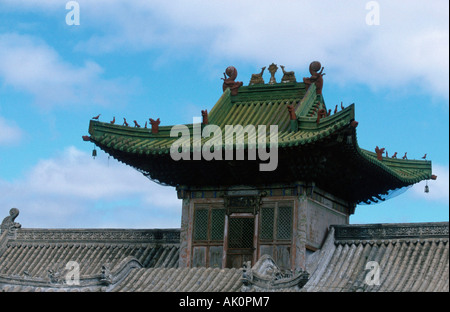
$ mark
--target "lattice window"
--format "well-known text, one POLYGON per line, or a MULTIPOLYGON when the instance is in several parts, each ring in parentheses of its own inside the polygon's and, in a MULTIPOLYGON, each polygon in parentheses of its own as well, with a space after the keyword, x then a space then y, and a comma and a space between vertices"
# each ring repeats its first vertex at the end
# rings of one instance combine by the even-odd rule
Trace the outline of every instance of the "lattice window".
POLYGON ((286 240, 291 239, 292 231, 292 208, 290 207, 280 207, 278 208, 277 229, 277 239, 284 240, 286 240))
POLYGON ((254 221, 254 218, 239 218, 229 218, 228 248, 253 248, 254 221))
POLYGON ((194 221, 194 235, 193 237, 194 241, 223 241, 224 234, 225 214, 225 209, 211 209, 201 208, 195 210, 194 221))
POLYGON ((225 209, 212 209, 211 212, 211 237, 210 235, 211 240, 215 241, 219 241, 223 240, 224 235, 225 213, 225 209))
POLYGON ((261 208, 261 222, 260 235, 260 239, 267 240, 272 240, 273 238, 274 226, 274 208, 270 208, 268 207, 266 208, 261 208))
POLYGON ((193 232, 192 241, 193 267, 199 266, 214 267, 222 267, 223 244, 226 210, 222 208, 206 205, 202 205, 194 208, 193 232))
POLYGON ((294 201, 283 201, 281 202, 266 203, 260 210, 259 237, 259 254, 261 255, 266 254, 272 257, 280 268, 290 268, 291 262, 291 253, 290 248, 292 243, 293 223, 293 213, 294 201))
POLYGON ((195 212, 194 233, 194 240, 207 240, 208 236, 208 210, 206 209, 197 209, 195 212))
POLYGON ((289 240, 292 238, 293 212, 293 208, 289 206, 283 206, 279 207, 275 206, 276 207, 262 207, 260 210, 261 216, 259 232, 259 239, 265 241, 265 243, 270 243, 267 241, 271 241, 274 243, 281 240, 289 240))

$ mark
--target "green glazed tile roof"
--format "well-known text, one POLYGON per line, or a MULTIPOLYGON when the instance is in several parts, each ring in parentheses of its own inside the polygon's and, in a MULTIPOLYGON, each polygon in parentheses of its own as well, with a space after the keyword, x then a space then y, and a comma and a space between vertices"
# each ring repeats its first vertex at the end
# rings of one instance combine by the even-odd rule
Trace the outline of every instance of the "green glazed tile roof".
POLYGON ((430 179, 431 177, 431 161, 415 160, 409 160, 386 158, 384 156, 382 162, 377 159, 376 153, 361 149, 358 149, 360 154, 364 157, 370 162, 380 167, 387 172, 391 174, 399 177, 407 183, 413 184, 423 180, 430 179))
MULTIPOLYGON (((327 109, 322 95, 317 95, 314 84, 306 91, 304 83, 280 83, 271 85, 267 84, 240 87, 238 95, 232 96, 229 89, 225 90, 208 115, 209 125, 217 125, 222 133, 222 152, 224 152, 227 125, 237 129, 233 142, 233 149, 238 150, 243 148, 258 147, 257 132, 246 132, 246 126, 253 125, 256 131, 259 125, 267 125, 265 147, 270 147, 269 125, 278 125, 278 167, 274 172, 264 173, 259 172, 255 164, 249 161, 186 161, 173 161, 170 156, 170 148, 180 137, 171 137, 172 126, 165 126, 161 123, 158 134, 152 134, 150 129, 116 125, 91 120, 89 128, 90 140, 106 152, 121 161, 138 169, 152 180, 173 186, 184 185, 217 183, 221 185, 232 185, 236 183, 249 183, 262 184, 272 182, 314 181, 326 189, 351 201, 365 201, 394 189, 401 188, 431 178, 431 161, 421 161, 385 158, 378 160, 375 153, 360 148, 357 143, 355 127, 350 124, 355 120, 355 108, 354 104, 317 121, 317 110, 327 109), (290 120, 287 105, 291 105, 295 108, 296 120, 290 120), (243 126, 239 131, 238 125, 243 126), (347 186, 338 185, 343 183, 347 186)), ((211 137, 201 138, 201 145, 195 147, 193 137, 194 129, 204 129, 205 125, 197 124, 185 124, 190 133, 189 141, 192 152, 204 145, 211 137)))
MULTIPOLYGON (((269 125, 278 125, 278 142, 280 147, 295 146, 314 142, 347 125, 354 118, 353 106, 327 120, 323 119, 318 126, 315 117, 306 117, 312 108, 324 105, 314 94, 315 89, 311 88, 305 97, 304 83, 291 83, 279 86, 275 85, 243 87, 240 95, 232 97, 227 89, 208 115, 209 125, 218 125, 222 131, 222 138, 225 143, 225 135, 226 125, 236 126, 240 125, 244 128, 249 125, 267 125, 267 144, 269 144, 269 125), (290 123, 287 105, 293 105, 299 117, 299 131, 290 131, 290 123), (250 100, 253 93, 256 97, 250 100), (271 90, 275 91, 275 95, 271 94, 271 90)), ((105 123, 91 121, 89 132, 93 140, 109 148, 129 153, 145 155, 156 154, 168 154, 173 143, 178 140, 178 137, 171 137, 170 133, 173 126, 159 126, 159 134, 152 134, 150 130, 146 128, 127 127, 105 123)), ((244 139, 246 144, 248 140, 247 134, 243 128, 241 132, 237 130, 234 142, 244 139)), ((192 134, 193 124, 186 124, 192 134)), ((211 139, 209 138, 202 138, 202 144, 211 139)), ((191 144, 194 138, 191 134, 191 144)), ((256 140, 256 132, 254 137, 250 136, 256 140)))

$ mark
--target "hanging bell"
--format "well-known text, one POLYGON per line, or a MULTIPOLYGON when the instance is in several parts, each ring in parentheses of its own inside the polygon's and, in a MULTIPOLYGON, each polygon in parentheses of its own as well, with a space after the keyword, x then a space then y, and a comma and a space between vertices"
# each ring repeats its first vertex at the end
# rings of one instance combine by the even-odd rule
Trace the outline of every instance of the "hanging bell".
POLYGON ((424 191, 425 193, 429 193, 429 187, 426 183, 424 191))
POLYGON ((97 155, 97 152, 95 148, 94 148, 92 152, 92 156, 94 160, 97 155))

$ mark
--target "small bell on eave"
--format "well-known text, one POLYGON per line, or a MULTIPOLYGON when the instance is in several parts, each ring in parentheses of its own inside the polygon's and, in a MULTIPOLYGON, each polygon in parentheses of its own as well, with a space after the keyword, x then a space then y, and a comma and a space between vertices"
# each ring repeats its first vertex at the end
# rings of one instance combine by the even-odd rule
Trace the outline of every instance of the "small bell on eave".
POLYGON ((95 148, 95 146, 92 152, 92 156, 94 160, 97 155, 97 152, 95 148))
POLYGON ((429 193, 429 186, 427 185, 427 181, 425 187, 424 191, 425 193, 429 193))

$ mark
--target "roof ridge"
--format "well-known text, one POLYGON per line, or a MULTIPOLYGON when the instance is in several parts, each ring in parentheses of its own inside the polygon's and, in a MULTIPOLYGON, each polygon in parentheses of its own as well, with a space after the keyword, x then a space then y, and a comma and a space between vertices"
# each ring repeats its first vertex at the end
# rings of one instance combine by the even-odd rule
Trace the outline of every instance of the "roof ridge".
POLYGON ((352 225, 333 225, 335 232, 335 240, 348 240, 355 239, 359 240, 374 239, 391 239, 410 238, 408 239, 417 238, 448 238, 449 234, 449 222, 424 222, 419 223, 396 223, 374 224, 352 225))
POLYGON ((99 228, 87 229, 51 229, 29 228, 22 228, 16 230, 16 235, 13 241, 18 242, 33 242, 44 241, 48 243, 51 242, 62 242, 60 243, 75 241, 79 243, 90 242, 118 242, 116 243, 124 242, 138 244, 143 242, 150 243, 179 243, 180 235, 180 229, 103 229, 99 228))

